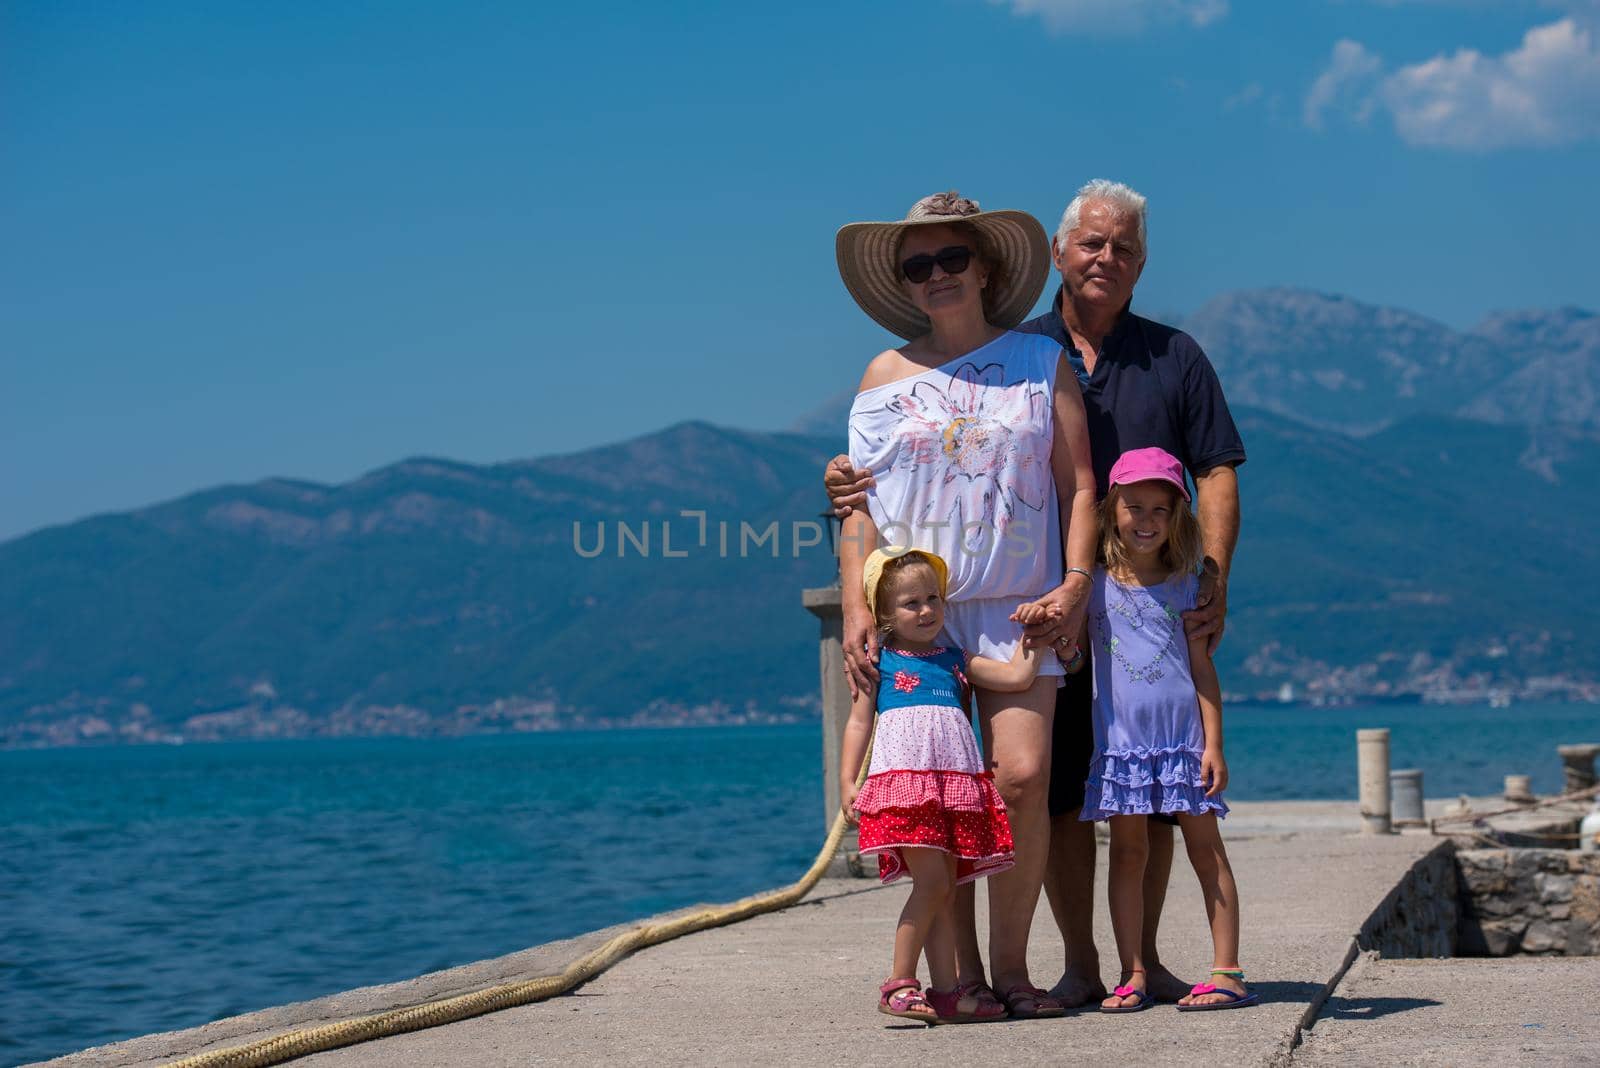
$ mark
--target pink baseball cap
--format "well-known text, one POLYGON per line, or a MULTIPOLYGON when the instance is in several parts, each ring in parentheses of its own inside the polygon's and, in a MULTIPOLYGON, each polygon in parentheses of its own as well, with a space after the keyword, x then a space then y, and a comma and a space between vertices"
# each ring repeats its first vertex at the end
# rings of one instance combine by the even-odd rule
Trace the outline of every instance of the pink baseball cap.
POLYGON ((1178 459, 1159 447, 1149 447, 1125 451, 1113 465, 1109 474, 1108 485, 1113 486, 1155 480, 1164 481, 1176 487, 1187 501, 1191 500, 1190 494, 1184 482, 1184 473, 1182 465, 1178 459))

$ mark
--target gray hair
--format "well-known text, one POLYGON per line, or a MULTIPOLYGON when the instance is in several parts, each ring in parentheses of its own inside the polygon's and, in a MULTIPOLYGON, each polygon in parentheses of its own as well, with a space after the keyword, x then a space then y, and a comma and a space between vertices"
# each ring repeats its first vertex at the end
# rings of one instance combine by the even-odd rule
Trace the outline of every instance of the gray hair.
POLYGON ((1082 208, 1091 200, 1104 201, 1119 213, 1133 216, 1137 221, 1137 231, 1141 257, 1147 251, 1146 234, 1147 198, 1127 185, 1106 179, 1097 179, 1088 182, 1080 188, 1065 210, 1055 236, 1058 241, 1064 242, 1069 232, 1079 227, 1082 208))

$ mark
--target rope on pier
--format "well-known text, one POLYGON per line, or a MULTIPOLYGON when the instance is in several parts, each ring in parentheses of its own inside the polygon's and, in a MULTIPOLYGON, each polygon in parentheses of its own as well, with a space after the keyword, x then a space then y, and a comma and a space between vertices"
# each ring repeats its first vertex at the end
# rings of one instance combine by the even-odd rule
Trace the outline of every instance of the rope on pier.
POLYGON ((1455 814, 1446 814, 1429 820, 1430 829, 1436 835, 1454 833, 1439 831, 1438 825, 1462 822, 1473 823, 1493 816, 1517 814, 1555 805, 1591 800, 1600 797, 1600 784, 1561 795, 1541 799, 1504 808, 1483 812, 1468 811, 1455 814))
MULTIPOLYGON (((808 871, 795 883, 723 905, 711 906, 658 923, 646 923, 617 935, 596 949, 570 962, 561 972, 532 979, 515 981, 418 1005, 286 1033, 236 1047, 202 1053, 171 1062, 172 1068, 258 1068, 366 1041, 439 1026, 560 995, 589 980, 637 950, 709 928, 722 926, 797 904, 822 877, 846 830, 845 815, 837 812, 826 839, 808 871)), ((856 786, 861 786, 871 761, 870 739, 856 786)))

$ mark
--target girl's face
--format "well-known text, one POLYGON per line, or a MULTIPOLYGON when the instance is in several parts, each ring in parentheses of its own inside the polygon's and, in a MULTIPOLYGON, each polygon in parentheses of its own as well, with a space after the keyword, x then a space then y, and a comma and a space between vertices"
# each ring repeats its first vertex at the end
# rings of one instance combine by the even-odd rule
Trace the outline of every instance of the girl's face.
POLYGON ((896 573, 889 584, 888 615, 887 621, 896 637, 903 641, 931 642, 936 639, 943 626, 944 604, 933 569, 928 566, 914 566, 896 573))
POLYGON ((1119 487, 1116 509, 1116 528, 1118 536, 1132 559, 1142 562, 1160 560, 1160 554, 1167 541, 1172 522, 1175 493, 1171 486, 1162 481, 1145 481, 1119 487))

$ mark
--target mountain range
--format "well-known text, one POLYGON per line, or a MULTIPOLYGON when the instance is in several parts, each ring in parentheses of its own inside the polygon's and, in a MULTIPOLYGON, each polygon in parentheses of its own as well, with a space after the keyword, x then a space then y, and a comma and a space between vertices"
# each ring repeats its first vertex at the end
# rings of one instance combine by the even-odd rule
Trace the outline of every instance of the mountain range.
MULTIPOLYGON (((337 486, 281 479, 210 489, 148 508, 49 528, 0 544, 0 745, 373 733, 452 733, 620 723, 794 718, 815 713, 818 624, 800 605, 800 589, 830 583, 833 570, 818 474, 844 436, 838 399, 785 433, 688 423, 580 454, 485 465, 416 457, 337 486)), ((1252 697, 1288 686, 1325 699, 1438 697, 1497 688, 1525 694, 1598 695, 1593 653, 1600 631, 1587 590, 1600 558, 1590 531, 1600 493, 1600 435, 1594 403, 1600 318, 1573 309, 1500 315, 1463 334, 1409 313, 1289 289, 1220 297, 1185 321, 1216 362, 1251 456, 1240 472, 1245 516, 1219 665, 1227 692, 1252 697)))

